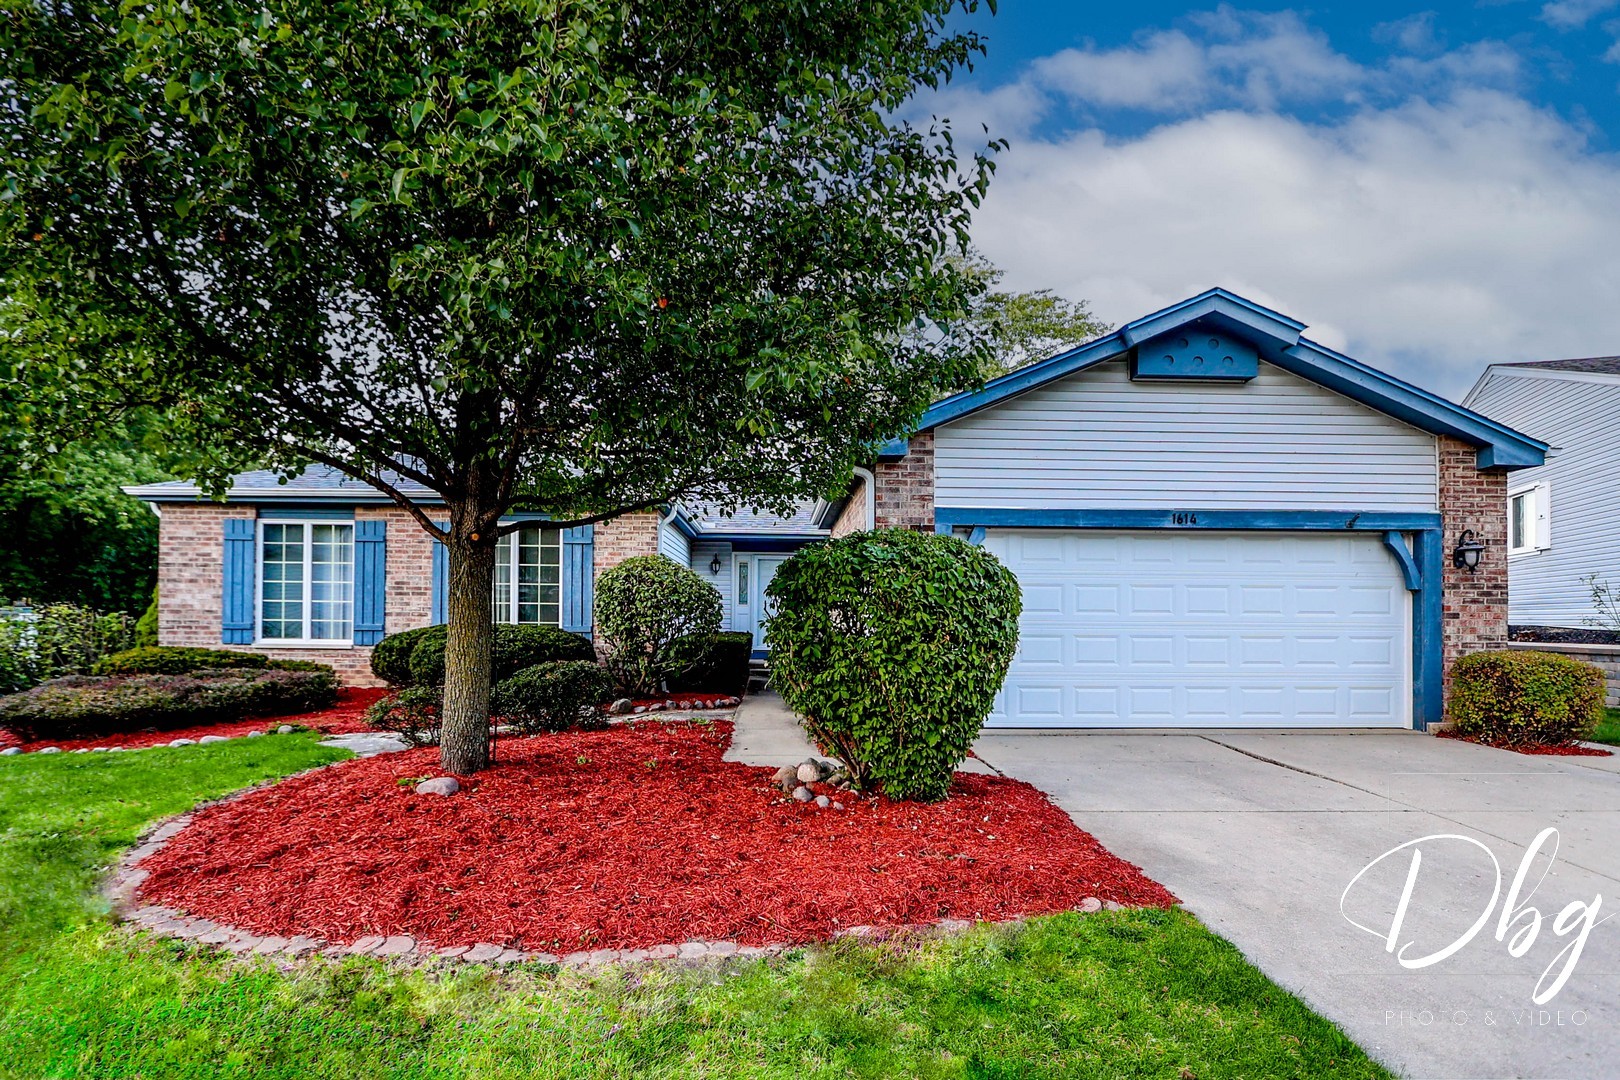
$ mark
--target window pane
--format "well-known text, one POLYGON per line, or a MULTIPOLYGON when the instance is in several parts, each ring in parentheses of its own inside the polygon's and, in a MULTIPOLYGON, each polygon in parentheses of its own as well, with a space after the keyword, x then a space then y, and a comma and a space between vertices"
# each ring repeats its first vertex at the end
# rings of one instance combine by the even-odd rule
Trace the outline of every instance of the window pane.
POLYGON ((527 624, 560 625, 560 573, 561 551, 559 530, 535 527, 520 529, 511 538, 511 553, 514 561, 509 572, 507 589, 508 603, 515 604, 515 621, 527 624))
POLYGON ((736 602, 739 607, 746 607, 749 603, 749 581, 748 570, 749 564, 745 561, 739 561, 737 565, 738 585, 738 591, 736 602))
POLYGON ((1525 524, 1527 495, 1517 495, 1510 500, 1510 528, 1509 545, 1511 549, 1520 549, 1525 547, 1525 524))
POLYGON ((353 581, 352 572, 352 525, 311 525, 311 604, 310 638, 325 640, 346 640, 352 637, 353 581))
POLYGON ((304 595, 304 529, 303 525, 267 524, 263 527, 263 556, 261 570, 261 634, 264 639, 298 639, 303 637, 304 595))
POLYGON ((512 571, 511 548, 513 538, 509 536, 500 539, 497 544, 496 553, 496 562, 492 595, 492 614, 494 622, 503 623, 512 621, 512 571))

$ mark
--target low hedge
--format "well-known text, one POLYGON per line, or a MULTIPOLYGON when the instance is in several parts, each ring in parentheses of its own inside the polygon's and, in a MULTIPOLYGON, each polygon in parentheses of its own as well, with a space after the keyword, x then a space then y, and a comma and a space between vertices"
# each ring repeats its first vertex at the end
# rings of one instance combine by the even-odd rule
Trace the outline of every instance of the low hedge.
POLYGON ((398 735, 409 745, 418 747, 436 745, 440 742, 442 719, 442 691, 437 687, 408 687, 374 703, 367 711, 365 719, 370 727, 398 735))
POLYGON ((143 646, 108 655, 96 664, 93 674, 111 676, 154 675, 183 675, 202 671, 226 669, 264 669, 320 673, 334 670, 328 665, 302 660, 273 660, 261 654, 231 650, 220 650, 197 647, 143 646))
MULTIPOLYGON (((536 664, 566 661, 595 661, 594 647, 587 638, 555 627, 499 623, 495 628, 492 656, 492 678, 498 682, 536 664)), ((374 646, 371 658, 372 672, 393 686, 441 686, 444 679, 444 654, 448 633, 447 626, 437 625, 390 635, 374 646)))
POLYGON ((249 716, 297 713, 328 707, 335 700, 339 683, 332 671, 295 671, 238 668, 201 671, 186 675, 71 676, 47 682, 28 691, 0 698, 0 724, 26 740, 89 737, 149 729, 165 730, 203 724, 234 722, 249 716))
POLYGON ((493 713, 525 734, 599 728, 605 725, 603 706, 613 694, 613 681, 606 671, 593 662, 574 660, 538 664, 522 670, 496 685, 492 705, 493 713))
POLYGON ((1543 745, 1562 746, 1590 738, 1603 715, 1606 677, 1600 668, 1550 652, 1531 650, 1503 650, 1473 653, 1454 662, 1448 716, 1459 734, 1501 746, 1543 745))
POLYGON ((746 632, 719 632, 707 635, 693 635, 677 643, 675 652, 695 657, 685 671, 666 680, 670 692, 718 692, 740 697, 746 693, 751 672, 750 664, 753 650, 753 635, 746 632))

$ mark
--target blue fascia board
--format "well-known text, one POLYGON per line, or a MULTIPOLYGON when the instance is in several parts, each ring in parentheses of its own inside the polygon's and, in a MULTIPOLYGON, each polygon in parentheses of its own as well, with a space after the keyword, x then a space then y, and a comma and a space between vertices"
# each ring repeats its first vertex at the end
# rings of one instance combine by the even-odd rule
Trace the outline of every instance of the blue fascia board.
POLYGON ((951 421, 1086 368, 1124 354, 1128 349, 1119 331, 992 380, 976 391, 965 391, 941 400, 926 410, 918 425, 919 432, 951 421))
POLYGON ((1280 348, 1289 347, 1298 341, 1306 325, 1218 287, 1126 324, 1119 332, 1125 343, 1131 347, 1200 320, 1208 321, 1223 328, 1280 348))
POLYGON ((876 456, 877 462, 892 462, 902 460, 909 452, 909 438, 896 438, 887 441, 879 447, 876 456))
POLYGON ((684 536, 690 540, 699 539, 701 534, 693 523, 689 520, 683 507, 678 505, 661 507, 660 514, 684 536))
POLYGON ((1427 432, 1455 437, 1478 448, 1477 468, 1519 469, 1543 464, 1548 445, 1312 341, 1302 338, 1295 347, 1267 352, 1266 359, 1284 369, 1427 432))
POLYGON ((1303 511, 1166 509, 1153 510, 972 508, 935 508, 936 531, 948 532, 957 527, 1134 529, 1352 531, 1414 531, 1441 528, 1442 520, 1439 513, 1342 510, 1303 511))
POLYGON ((729 543, 733 551, 738 553, 755 552, 793 552, 808 544, 829 539, 828 533, 788 536, 763 536, 758 534, 736 533, 704 533, 701 538, 703 542, 729 543))

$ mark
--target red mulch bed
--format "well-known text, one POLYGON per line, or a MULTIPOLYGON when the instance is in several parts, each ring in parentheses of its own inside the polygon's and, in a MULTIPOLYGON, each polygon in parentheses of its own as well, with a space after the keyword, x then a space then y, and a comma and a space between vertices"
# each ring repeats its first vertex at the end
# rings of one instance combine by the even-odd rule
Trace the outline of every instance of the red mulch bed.
POLYGON ((731 725, 643 721, 606 730, 503 741, 499 762, 450 798, 417 795, 410 784, 439 770, 433 748, 390 754, 317 770, 199 812, 194 823, 141 865, 150 872, 140 897, 267 936, 306 934, 344 943, 371 934, 405 934, 439 947, 489 942, 531 950, 645 947, 702 938, 756 944, 808 942, 855 925, 895 927, 946 919, 999 920, 1071 909, 1088 895, 1132 906, 1171 906, 1176 898, 1134 866, 1113 856, 1028 783, 959 773, 950 799, 932 806, 840 795, 848 809, 819 809, 787 799, 769 783, 772 770, 721 761, 731 725))
POLYGON ((24 741, 0 727, 0 749, 18 745, 28 753, 51 745, 69 751, 80 748, 111 747, 115 746, 136 749, 166 744, 177 738, 197 739, 207 735, 236 737, 286 724, 300 725, 326 734, 345 734, 372 730, 362 720, 368 706, 390 691, 376 688, 341 688, 334 707, 314 712, 274 717, 257 717, 239 721, 157 731, 144 731, 90 738, 24 741))
POLYGON ((1493 743, 1480 739, 1467 736, 1451 731, 1439 732, 1440 737, 1470 742, 1487 747, 1536 756, 1613 756, 1613 751, 1577 745, 1542 745, 1538 744, 1514 745, 1493 743))

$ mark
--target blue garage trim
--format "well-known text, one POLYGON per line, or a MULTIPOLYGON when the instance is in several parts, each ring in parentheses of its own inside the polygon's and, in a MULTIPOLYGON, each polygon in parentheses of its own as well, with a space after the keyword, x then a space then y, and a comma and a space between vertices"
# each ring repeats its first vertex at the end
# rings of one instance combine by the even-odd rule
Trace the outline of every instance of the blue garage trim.
POLYGON ((977 508, 935 508, 936 532, 948 533, 957 527, 1143 529, 1173 528, 1194 530, 1407 531, 1441 528, 1441 517, 1438 513, 1365 511, 1251 511, 1180 509, 1154 510, 1076 510, 977 508))
POLYGON ((1543 464, 1548 445, 1302 337, 1303 324, 1221 289, 1213 289, 1124 326, 1114 333, 996 379, 980 389, 947 397, 926 410, 918 425, 919 432, 956 420, 1052 381, 1128 354, 1137 346, 1194 324, 1236 335, 1258 347, 1262 359, 1423 431, 1459 438, 1478 449, 1478 468, 1516 469, 1543 464))
POLYGON ((1417 592, 1421 587, 1421 573, 1403 533, 1399 531, 1391 530, 1384 533, 1384 543, 1395 558, 1402 572, 1406 587, 1410 591, 1417 592))
POLYGON ((1442 519, 1439 513, 1336 511, 1050 510, 990 508, 935 508, 935 531, 947 535, 966 528, 971 543, 982 543, 986 528, 1123 529, 1156 529, 1198 531, 1333 531, 1382 532, 1384 543, 1398 563, 1412 599, 1412 727, 1420 732, 1443 719, 1443 598, 1442 519), (1413 534, 1414 550, 1408 550, 1403 533, 1413 534))

